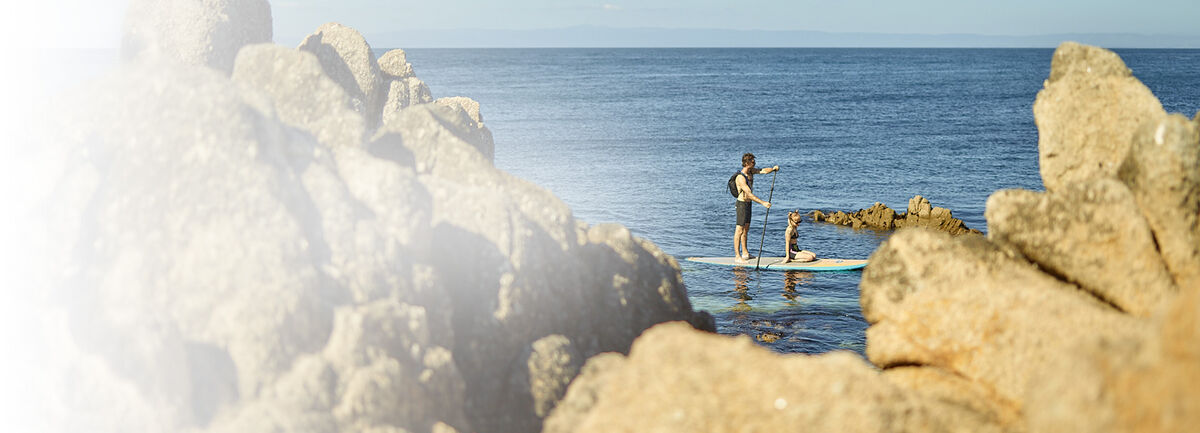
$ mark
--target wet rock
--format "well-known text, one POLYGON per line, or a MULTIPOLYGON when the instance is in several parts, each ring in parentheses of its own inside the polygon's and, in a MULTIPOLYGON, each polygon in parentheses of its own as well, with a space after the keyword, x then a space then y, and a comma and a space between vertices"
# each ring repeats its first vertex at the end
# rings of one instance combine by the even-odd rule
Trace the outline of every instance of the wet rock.
POLYGON ((1131 189, 1142 214, 1149 223, 1168 270, 1179 286, 1192 286, 1200 284, 1200 126, 1180 115, 1171 115, 1154 122, 1143 124, 1133 137, 1133 145, 1119 172, 1120 177, 1131 189))
POLYGON ((1103 337, 1115 341, 1135 341, 1149 332, 1145 323, 1122 313, 1081 290, 1040 271, 1037 267, 977 236, 955 237, 926 229, 900 230, 874 252, 860 282, 863 315, 870 325, 867 331, 867 356, 877 366, 919 365, 937 367, 992 389, 998 405, 1020 409, 1032 377, 1041 370, 1043 361, 1064 355, 1078 341, 1103 337))
POLYGON ((385 83, 378 63, 367 42, 360 33, 352 28, 336 23, 328 23, 321 26, 301 43, 297 49, 315 54, 326 75, 345 90, 355 110, 362 115, 368 128, 374 128, 379 125, 388 89, 385 83))
POLYGON ((235 58, 241 48, 246 45, 271 42, 272 36, 272 18, 270 6, 266 0, 186 0, 167 2, 148 0, 133 0, 126 9, 121 54, 127 60, 149 56, 162 56, 190 65, 203 65, 228 74, 232 70, 235 58))
POLYGON ((910 199, 907 212, 899 214, 884 204, 877 202, 869 208, 847 213, 840 210, 828 215, 820 211, 813 211, 809 213, 814 222, 827 222, 833 224, 850 226, 855 229, 869 228, 875 230, 891 230, 903 227, 928 227, 956 235, 963 234, 982 234, 978 230, 967 228, 961 220, 953 217, 952 213, 947 209, 939 207, 932 207, 927 199, 918 195, 910 199))
POLYGON ((618 361, 607 354, 602 366, 590 362, 558 408, 547 419, 545 432, 642 431, 679 432, 704 431, 788 431, 800 426, 816 431, 876 432, 891 431, 999 431, 999 426, 971 408, 958 408, 909 392, 889 381, 855 355, 843 351, 817 356, 779 356, 754 344, 748 337, 733 338, 697 332, 685 324, 673 323, 653 327, 637 340, 626 359, 618 361))
POLYGON ((1122 310, 1141 317, 1148 317, 1160 311, 1178 292, 1160 256, 1150 227, 1138 211, 1133 195, 1125 185, 1114 179, 1101 179, 1093 182, 1069 184, 1054 192, 1041 193, 1022 190, 999 191, 989 198, 986 215, 989 222, 989 239, 1001 245, 1009 245, 1048 272, 1081 287, 1122 310))
POLYGON ((365 130, 364 120, 361 114, 355 111, 351 100, 342 88, 326 76, 317 58, 311 53, 287 48, 273 44, 259 44, 245 47, 239 54, 232 75, 235 81, 248 84, 268 94, 281 121, 311 134, 316 140, 329 147, 362 147, 365 130))
POLYGON ((1058 47, 1053 56, 1050 75, 1034 104, 1034 113, 1039 135, 1039 161, 1042 180, 1047 191, 1054 191, 1069 183, 1086 181, 1098 177, 1114 177, 1131 145, 1134 130, 1143 123, 1161 117, 1164 113, 1160 102, 1131 72, 1116 54, 1100 48, 1065 42, 1058 47))

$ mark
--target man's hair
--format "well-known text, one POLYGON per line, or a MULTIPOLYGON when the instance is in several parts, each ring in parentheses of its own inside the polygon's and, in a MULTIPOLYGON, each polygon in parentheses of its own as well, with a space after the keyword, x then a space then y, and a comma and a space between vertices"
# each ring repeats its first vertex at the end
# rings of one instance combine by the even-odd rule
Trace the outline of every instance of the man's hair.
POLYGON ((745 153, 742 157, 742 163, 743 167, 745 167, 750 166, 751 162, 755 160, 755 156, 751 153, 745 153))

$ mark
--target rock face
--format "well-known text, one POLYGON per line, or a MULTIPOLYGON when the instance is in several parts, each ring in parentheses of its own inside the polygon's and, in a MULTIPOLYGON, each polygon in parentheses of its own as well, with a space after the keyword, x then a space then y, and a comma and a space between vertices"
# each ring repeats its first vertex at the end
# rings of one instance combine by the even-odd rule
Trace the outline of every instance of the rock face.
POLYGON ((906 213, 898 214, 890 207, 878 202, 869 208, 847 213, 843 211, 837 211, 827 215, 823 212, 818 210, 810 212, 809 216, 816 222, 827 222, 833 224, 850 226, 855 229, 868 228, 875 230, 892 230, 905 227, 925 227, 940 230, 954 235, 965 234, 981 234, 980 231, 966 227, 962 220, 953 217, 950 210, 939 207, 932 207, 929 201, 924 197, 918 195, 910 199, 906 213))
POLYGON ((128 59, 150 56, 165 56, 187 64, 207 66, 229 74, 239 50, 246 45, 270 42, 272 38, 272 18, 270 6, 266 0, 185 0, 166 2, 151 0, 134 0, 128 4, 121 51, 123 58, 128 59))
POLYGON ((1068 183, 1115 175, 1131 145, 1133 133, 1142 123, 1161 116, 1164 110, 1157 98, 1136 78, 1115 53, 1104 49, 1066 42, 1056 50, 1051 65, 1051 72, 1034 104, 1034 112, 1039 134, 1039 162, 1043 183, 1047 191, 1053 191, 1068 183))
MULTIPOLYGON (((638 339, 627 358, 611 354, 593 358, 570 389, 565 399, 546 422, 545 432, 679 431, 794 431, 798 426, 815 431, 864 432, 1000 431, 1000 412, 984 406, 968 407, 935 397, 936 391, 921 394, 899 386, 848 351, 815 356, 779 356, 751 342, 748 337, 730 338, 697 332, 686 325, 675 323, 655 326, 638 339)), ((941 382, 951 388, 953 378, 947 375, 941 382)), ((969 385, 954 390, 967 392, 969 385)))
MULTIPOLYGON (((901 228, 876 250, 862 276, 860 302, 868 327, 866 355, 879 372, 843 355, 773 356, 751 345, 749 340, 705 335, 671 324, 654 327, 636 341, 628 357, 606 355, 592 359, 545 424, 547 431, 786 431, 790 430, 845 431, 1184 432, 1200 424, 1200 289, 1196 220, 1200 215, 1200 123, 1164 112, 1112 52, 1067 42, 1056 52, 1050 77, 1035 106, 1045 192, 1013 190, 995 192, 987 202, 988 236, 954 236, 926 227, 901 228)), ((931 218, 943 213, 917 196, 902 219, 891 213, 893 222, 931 218)), ((856 226, 887 219, 888 211, 881 204, 855 214, 856 226)))
POLYGON ((590 226, 573 218, 569 207, 544 189, 495 169, 490 162, 491 137, 473 100, 411 105, 396 112, 396 120, 373 132, 368 109, 379 68, 351 29, 323 28, 298 51, 262 43, 244 48, 231 75, 164 56, 140 56, 57 106, 32 148, 49 164, 38 184, 47 184, 41 232, 53 234, 38 251, 49 251, 46 270, 30 293, 45 293, 38 336, 47 355, 45 428, 51 431, 410 431, 536 431, 588 357, 605 352, 625 352, 644 329, 663 321, 682 320, 712 331, 712 316, 691 310, 675 259, 618 225, 590 226), (338 77, 330 69, 355 71, 338 77))
POLYGON ((355 110, 366 119, 368 127, 373 128, 378 125, 388 89, 385 85, 379 65, 366 40, 355 29, 336 23, 328 23, 323 25, 301 43, 298 49, 314 54, 319 61, 326 75, 343 88, 350 99, 355 110))

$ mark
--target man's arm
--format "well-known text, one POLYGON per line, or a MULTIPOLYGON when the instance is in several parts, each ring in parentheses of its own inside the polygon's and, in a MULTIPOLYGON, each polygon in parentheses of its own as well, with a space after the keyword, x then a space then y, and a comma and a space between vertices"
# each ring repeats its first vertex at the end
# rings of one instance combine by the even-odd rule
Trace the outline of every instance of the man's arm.
POLYGON ((751 190, 747 184, 744 176, 738 176, 736 181, 739 191, 744 194, 746 198, 750 200, 758 203, 770 209, 770 203, 762 200, 760 198, 753 194, 751 190))
POLYGON ((758 169, 757 174, 764 174, 779 170, 779 166, 777 165, 772 167, 766 168, 758 169))

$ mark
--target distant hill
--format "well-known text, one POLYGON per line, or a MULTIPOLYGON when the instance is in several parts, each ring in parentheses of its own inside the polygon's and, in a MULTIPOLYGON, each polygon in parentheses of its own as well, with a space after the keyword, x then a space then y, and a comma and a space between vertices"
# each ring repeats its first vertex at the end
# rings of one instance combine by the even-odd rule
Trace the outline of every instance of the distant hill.
POLYGON ((1052 48, 1067 40, 1110 48, 1200 48, 1200 35, 1160 35, 1115 33, 1055 34, 1020 36, 965 34, 920 34, 840 33, 809 31, 777 31, 698 29, 622 28, 584 26, 554 29, 522 30, 403 30, 379 32, 364 32, 367 39, 374 47, 428 48, 507 47, 949 47, 973 48, 979 47, 1052 48))

